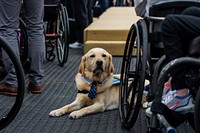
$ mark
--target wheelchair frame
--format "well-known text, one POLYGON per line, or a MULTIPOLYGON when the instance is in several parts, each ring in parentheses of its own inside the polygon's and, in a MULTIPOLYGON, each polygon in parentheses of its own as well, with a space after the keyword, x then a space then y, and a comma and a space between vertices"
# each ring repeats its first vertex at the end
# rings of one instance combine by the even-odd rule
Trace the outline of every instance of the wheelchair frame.
POLYGON ((65 6, 63 6, 63 4, 57 1, 56 2, 50 3, 46 2, 44 6, 45 12, 44 18, 45 26, 45 33, 46 51, 46 59, 50 61, 54 60, 55 58, 54 50, 56 46, 56 48, 57 58, 60 66, 63 67, 64 65, 67 61, 69 49, 69 20, 67 10, 65 6))
MULTIPOLYGON (((126 42, 122 64, 121 75, 119 103, 119 112, 121 119, 122 124, 127 128, 131 128, 135 123, 137 119, 141 105, 142 98, 144 87, 144 83, 145 79, 149 80, 154 89, 156 85, 152 82, 157 82, 157 79, 155 78, 153 73, 155 64, 159 62, 162 67, 165 64, 164 61, 159 61, 159 59, 164 60, 162 56, 163 55, 162 51, 156 55, 152 55, 155 53, 151 52, 156 49, 163 50, 162 42, 160 43, 161 39, 159 40, 159 34, 154 34, 158 36, 158 38, 151 38, 153 34, 154 27, 155 21, 161 22, 164 18, 169 12, 164 13, 164 17, 158 16, 150 13, 151 17, 145 17, 132 25, 129 31, 126 42)), ((186 6, 187 2, 183 2, 184 7, 181 7, 178 13, 182 10, 190 6, 200 6, 200 4, 195 2, 189 2, 186 6)), ((157 5, 149 9, 151 10, 154 8, 163 9, 157 5)), ((160 67, 156 68, 159 69, 158 74, 161 70, 161 67, 160 67)), ((167 3, 161 5, 166 7, 167 3)), ((169 3, 173 6, 174 4, 169 3)), ((159 29, 154 29, 158 30, 159 33, 159 29)), ((152 91, 155 92, 155 90, 152 91)))
MULTIPOLYGON (((151 57, 151 51, 152 47, 156 48, 148 44, 149 37, 147 32, 148 28, 151 33, 153 29, 153 24, 150 19, 156 20, 155 19, 155 17, 147 18, 141 19, 136 23, 132 25, 130 29, 127 37, 126 46, 125 46, 123 59, 121 72, 120 93, 120 100, 119 98, 120 105, 119 109, 121 120, 125 127, 130 128, 135 124, 140 109, 143 93, 145 81, 145 79, 152 80, 152 70, 153 62, 157 62, 158 61, 160 57, 160 53, 151 57), (148 27, 147 28, 146 24, 147 23, 152 24, 148 27), (128 98, 131 98, 130 103, 128 102, 128 98), (132 93, 130 97, 130 92, 132 93), (134 100, 135 104, 133 102, 134 100)), ((161 21, 164 19, 159 17, 156 21, 161 21)))

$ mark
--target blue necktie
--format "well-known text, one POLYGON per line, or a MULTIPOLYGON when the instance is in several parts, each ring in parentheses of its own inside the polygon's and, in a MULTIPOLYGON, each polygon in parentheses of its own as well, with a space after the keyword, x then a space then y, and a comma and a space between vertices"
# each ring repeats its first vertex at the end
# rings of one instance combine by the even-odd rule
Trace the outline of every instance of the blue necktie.
POLYGON ((96 96, 97 91, 96 82, 93 82, 90 89, 88 96, 90 99, 94 99, 96 96))

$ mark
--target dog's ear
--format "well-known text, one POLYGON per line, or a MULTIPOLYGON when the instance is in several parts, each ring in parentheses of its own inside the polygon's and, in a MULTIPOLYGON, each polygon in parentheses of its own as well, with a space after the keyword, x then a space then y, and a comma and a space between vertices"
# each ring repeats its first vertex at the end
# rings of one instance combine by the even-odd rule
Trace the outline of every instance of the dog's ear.
POLYGON ((112 74, 114 70, 114 66, 112 61, 112 57, 113 56, 109 55, 109 64, 108 69, 110 75, 111 72, 112 74))
POLYGON ((79 71, 77 71, 83 75, 84 74, 85 64, 86 58, 87 57, 83 56, 79 67, 79 71))

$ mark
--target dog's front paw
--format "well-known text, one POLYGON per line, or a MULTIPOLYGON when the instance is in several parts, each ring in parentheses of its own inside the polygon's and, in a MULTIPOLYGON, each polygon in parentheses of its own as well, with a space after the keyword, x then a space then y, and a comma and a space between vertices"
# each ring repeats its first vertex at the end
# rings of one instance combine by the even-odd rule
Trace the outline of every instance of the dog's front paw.
POLYGON ((52 111, 49 113, 49 116, 58 117, 64 114, 63 113, 61 110, 57 109, 52 111))
POLYGON ((83 115, 79 115, 81 114, 77 111, 75 111, 69 114, 69 118, 73 119, 77 119, 81 117, 83 115))

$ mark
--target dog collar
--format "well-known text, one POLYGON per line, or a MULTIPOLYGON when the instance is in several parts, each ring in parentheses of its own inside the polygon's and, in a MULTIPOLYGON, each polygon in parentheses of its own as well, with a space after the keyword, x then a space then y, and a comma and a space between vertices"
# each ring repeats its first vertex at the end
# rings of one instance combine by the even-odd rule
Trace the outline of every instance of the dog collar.
POLYGON ((86 94, 90 92, 87 90, 78 90, 78 93, 81 93, 86 94))
POLYGON ((94 82, 98 83, 99 84, 104 84, 109 78, 110 77, 106 77, 102 82, 94 81, 92 81, 86 77, 84 76, 80 77, 88 84, 90 85, 91 84, 94 82))
POLYGON ((88 77, 82 76, 81 78, 88 84, 89 84, 89 85, 93 82, 87 78, 88 77))

